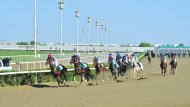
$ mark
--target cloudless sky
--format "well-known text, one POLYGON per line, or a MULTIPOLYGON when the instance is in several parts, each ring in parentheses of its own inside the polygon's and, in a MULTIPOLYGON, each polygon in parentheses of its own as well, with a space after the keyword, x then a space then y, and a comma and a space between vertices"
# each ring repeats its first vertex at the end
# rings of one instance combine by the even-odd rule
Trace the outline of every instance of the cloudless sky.
MULTIPOLYGON (((74 16, 74 12, 77 8, 80 10, 79 25, 79 43, 83 43, 84 41, 82 30, 84 27, 86 30, 86 37, 88 34, 88 28, 87 17, 90 16, 92 17, 91 30, 91 42, 94 43, 96 42, 96 31, 95 22, 97 18, 100 22, 100 24, 105 24, 108 28, 108 43, 127 44, 138 44, 142 41, 147 42, 154 44, 170 44, 179 43, 190 44, 190 0, 65 0, 65 3, 63 11, 63 43, 76 43, 76 17, 74 16)), ((34 0, 0 0, 0 41, 30 41, 34 40, 34 0)), ((37 0, 37 25, 39 29, 40 41, 43 42, 51 42, 60 43, 60 12, 58 8, 58 0, 37 0)), ((99 39, 102 39, 102 31, 103 30, 99 29, 99 39)), ((103 40, 105 43, 105 35, 103 35, 103 40)), ((101 43, 101 40, 98 41, 101 43)))

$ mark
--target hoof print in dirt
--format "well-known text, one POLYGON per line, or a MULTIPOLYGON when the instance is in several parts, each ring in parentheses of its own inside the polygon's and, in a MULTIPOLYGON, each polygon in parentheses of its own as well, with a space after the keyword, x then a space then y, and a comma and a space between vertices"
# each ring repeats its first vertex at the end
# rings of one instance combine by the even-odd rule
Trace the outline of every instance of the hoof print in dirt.
POLYGON ((94 84, 92 83, 88 83, 88 86, 94 86, 94 84))
POLYGON ((125 81, 119 80, 116 81, 119 82, 123 82, 125 81))

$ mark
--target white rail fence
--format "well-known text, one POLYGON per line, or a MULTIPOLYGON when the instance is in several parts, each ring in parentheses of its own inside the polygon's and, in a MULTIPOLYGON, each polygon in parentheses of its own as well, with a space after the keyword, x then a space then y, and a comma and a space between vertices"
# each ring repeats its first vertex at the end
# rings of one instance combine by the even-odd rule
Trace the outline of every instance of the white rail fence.
MULTIPOLYGON (((45 62, 47 61, 35 61, 33 62, 22 62, 14 64, 10 64, 13 66, 13 70, 18 71, 22 71, 22 70, 26 71, 31 70, 42 69, 46 69, 50 67, 48 66, 47 66, 45 62)), ((85 57, 82 57, 80 58, 82 62, 88 63, 92 63, 93 61, 94 56, 89 56, 85 57)), ((66 58, 62 59, 57 59, 58 63, 61 64, 66 65, 70 65, 70 62, 71 58, 66 58)), ((103 55, 100 56, 101 62, 106 62, 108 57, 109 56, 103 55)))
MULTIPOLYGON (((23 55, 9 56, 0 56, 0 60, 2 60, 4 58, 11 58, 11 63, 26 62, 41 61, 43 61, 47 59, 47 54, 38 54, 36 58, 35 57, 34 55, 23 55)), ((58 54, 53 54, 53 55, 56 59, 60 59, 71 58, 71 56, 74 54, 62 54, 64 55, 58 54)), ((82 57, 93 56, 98 55, 96 56, 103 55, 107 55, 107 53, 101 53, 103 54, 95 53, 91 54, 81 53, 80 56, 82 57)))

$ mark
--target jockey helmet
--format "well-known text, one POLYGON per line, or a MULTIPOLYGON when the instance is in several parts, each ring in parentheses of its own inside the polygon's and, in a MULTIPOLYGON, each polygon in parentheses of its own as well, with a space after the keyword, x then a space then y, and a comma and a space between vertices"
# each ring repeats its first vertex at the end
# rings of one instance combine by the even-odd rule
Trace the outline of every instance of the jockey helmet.
POLYGON ((110 53, 109 56, 112 56, 112 53, 110 53))
POLYGON ((98 56, 95 56, 96 59, 98 59, 98 56))
POLYGON ((53 57, 53 55, 52 54, 48 54, 48 58, 53 57))
POLYGON ((135 53, 132 53, 132 56, 135 56, 135 53))
POLYGON ((127 57, 130 55, 126 54, 126 58, 127 57))
POLYGON ((121 57, 121 56, 118 52, 116 57, 120 59, 121 57))
POLYGON ((121 58, 124 60, 126 60, 126 56, 125 55, 121 58))

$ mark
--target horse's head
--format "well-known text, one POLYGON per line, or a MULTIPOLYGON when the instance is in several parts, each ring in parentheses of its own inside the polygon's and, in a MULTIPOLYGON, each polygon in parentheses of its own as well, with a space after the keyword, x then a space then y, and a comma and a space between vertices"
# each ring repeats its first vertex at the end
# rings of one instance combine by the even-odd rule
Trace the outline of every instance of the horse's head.
POLYGON ((93 60, 93 64, 96 65, 98 61, 97 57, 95 56, 93 60))
POLYGON ((133 67, 133 68, 137 66, 137 62, 133 60, 131 62, 131 67, 133 67))
POLYGON ((51 71, 54 71, 56 67, 57 66, 52 63, 49 64, 50 66, 51 71))
POLYGON ((79 61, 79 56, 77 55, 73 55, 71 58, 70 64, 71 64, 75 63, 79 61))

